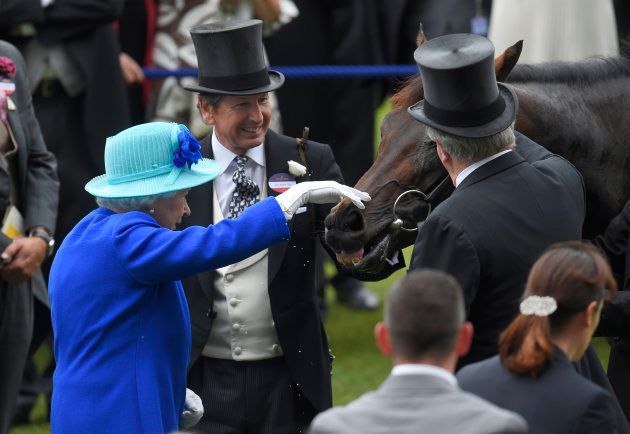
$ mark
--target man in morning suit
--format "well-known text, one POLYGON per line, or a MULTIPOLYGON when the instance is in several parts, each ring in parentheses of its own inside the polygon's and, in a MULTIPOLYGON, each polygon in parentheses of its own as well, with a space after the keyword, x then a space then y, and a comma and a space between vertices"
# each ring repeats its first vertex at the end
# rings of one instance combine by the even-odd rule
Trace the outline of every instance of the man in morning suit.
POLYGON ((418 47, 414 55, 421 72, 425 98, 408 109, 411 116, 427 126, 427 136, 436 143, 437 153, 456 189, 426 220, 415 242, 410 268, 431 268, 443 270, 456 278, 463 289, 467 315, 476 329, 470 354, 460 360, 460 366, 497 355, 499 334, 517 314, 518 305, 530 267, 547 246, 556 242, 581 238, 581 230, 585 211, 583 182, 580 174, 570 162, 549 152, 513 129, 518 104, 516 95, 510 88, 496 81, 494 69, 494 47, 488 39, 479 35, 457 34, 435 38, 418 47))
POLYGON ((393 432, 403 434, 410 433, 470 434, 527 433, 527 424, 520 416, 502 409, 460 389, 453 374, 459 356, 464 355, 470 346, 473 332, 471 324, 465 321, 465 312, 461 288, 452 277, 443 272, 425 269, 411 272, 390 291, 385 312, 385 322, 379 322, 375 328, 375 337, 381 352, 392 359, 394 366, 390 375, 378 390, 365 394, 346 406, 333 408, 318 415, 311 424, 310 434, 363 434, 393 432))
MULTIPOLYGON (((468 318, 476 329, 470 353, 460 360, 459 367, 497 355, 499 335, 515 317, 529 270, 540 254, 551 244, 562 241, 580 239, 585 210, 583 180, 577 169, 565 159, 550 152, 513 129, 518 103, 516 95, 505 85, 496 82, 494 67, 494 47, 488 39, 478 35, 457 34, 435 38, 417 48, 414 57, 421 71, 425 98, 408 109, 411 116, 427 126, 427 136, 436 143, 437 154, 455 185, 455 190, 426 220, 416 240, 410 268, 431 268, 443 270, 453 275, 463 288, 468 318)), ((581 374, 613 393, 612 388, 593 348, 589 348, 576 367, 581 374)), ((619 425, 630 431, 621 409, 615 399, 619 425)))
POLYGON ((46 301, 46 286, 40 270, 41 262, 52 253, 52 235, 55 225, 59 187, 55 158, 46 148, 33 110, 26 67, 23 58, 15 47, 5 42, 0 40, 0 135, 0 217, 4 216, 7 208, 11 206, 16 207, 24 220, 24 235, 12 239, 0 232, 0 248, 2 262, 0 273, 0 434, 8 432, 15 407, 33 331, 33 311, 34 295, 46 301))
MULTIPOLYGON (((205 414, 196 429, 210 433, 295 433, 308 424, 315 414, 331 406, 330 355, 315 292, 314 260, 317 235, 330 206, 309 206, 299 210, 290 223, 291 241, 274 246, 237 264, 193 277, 184 282, 191 315, 193 346, 188 386, 202 398, 205 414)), ((206 225, 237 216, 243 208, 292 184, 306 179, 342 181, 341 173, 329 146, 309 141, 305 151, 305 163, 300 157, 295 139, 280 135, 268 129, 271 115, 268 93, 284 83, 282 74, 267 69, 262 47, 261 20, 208 24, 191 29, 199 66, 199 84, 186 89, 200 93, 198 103, 203 121, 214 127, 213 134, 201 141, 203 155, 214 159, 223 169, 213 183, 189 192, 189 202, 195 211, 186 224, 206 225), (290 160, 306 165, 306 174, 302 175, 289 167, 290 160)))

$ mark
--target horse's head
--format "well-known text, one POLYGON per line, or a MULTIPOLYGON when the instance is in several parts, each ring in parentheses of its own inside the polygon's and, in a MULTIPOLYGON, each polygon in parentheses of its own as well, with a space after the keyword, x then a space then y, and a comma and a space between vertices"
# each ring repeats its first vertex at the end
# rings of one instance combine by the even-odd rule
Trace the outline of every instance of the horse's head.
MULTIPOLYGON (((337 259, 351 269, 355 275, 368 280, 382 271, 387 261, 399 250, 413 243, 417 235, 417 223, 425 219, 430 210, 451 194, 453 187, 437 155, 435 143, 428 139, 424 125, 414 120, 407 112, 408 107, 424 97, 420 76, 408 80, 392 98, 393 110, 383 120, 381 126, 381 140, 375 162, 356 184, 356 188, 369 193, 372 199, 363 210, 356 209, 348 199, 340 202, 325 220, 327 245, 337 254, 337 259), (418 190, 404 195, 399 195, 410 190, 418 190), (400 197, 394 210, 394 203, 400 197)), ((498 81, 504 81, 518 59, 522 46, 520 41, 503 53, 494 63, 498 81)), ((422 34, 418 40, 419 44, 424 43, 422 34)))

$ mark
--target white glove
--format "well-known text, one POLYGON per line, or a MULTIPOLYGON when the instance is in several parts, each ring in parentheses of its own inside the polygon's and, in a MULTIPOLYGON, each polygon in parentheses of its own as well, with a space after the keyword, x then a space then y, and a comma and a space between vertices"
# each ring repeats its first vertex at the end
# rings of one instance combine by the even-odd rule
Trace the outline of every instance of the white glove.
POLYGON ((372 198, 367 194, 351 187, 340 184, 334 181, 310 181, 298 183, 287 190, 275 197, 284 213, 287 220, 291 219, 297 209, 308 203, 322 204, 327 203, 335 203, 344 197, 350 199, 359 209, 364 209, 365 207, 362 201, 368 201, 372 198))
POLYGON ((185 429, 190 428, 197 424, 204 414, 204 410, 202 402, 200 397, 191 390, 187 388, 185 398, 184 409, 181 415, 180 422, 180 427, 185 429))

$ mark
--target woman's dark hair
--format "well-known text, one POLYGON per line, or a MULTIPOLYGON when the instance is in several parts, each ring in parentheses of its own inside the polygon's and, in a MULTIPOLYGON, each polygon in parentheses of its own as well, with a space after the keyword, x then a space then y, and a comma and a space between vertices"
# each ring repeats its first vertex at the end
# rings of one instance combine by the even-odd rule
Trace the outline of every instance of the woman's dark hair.
POLYGON ((585 310, 592 301, 600 302, 607 296, 611 296, 618 289, 607 261, 598 248, 586 242, 573 241, 555 244, 547 249, 534 264, 529 274, 525 290, 524 297, 532 295, 553 297, 557 304, 557 309, 549 316, 524 315, 520 313, 501 335, 499 342, 499 353, 502 364, 512 373, 537 377, 542 373, 553 357, 554 349, 552 342, 552 335, 563 330, 574 316, 585 310))

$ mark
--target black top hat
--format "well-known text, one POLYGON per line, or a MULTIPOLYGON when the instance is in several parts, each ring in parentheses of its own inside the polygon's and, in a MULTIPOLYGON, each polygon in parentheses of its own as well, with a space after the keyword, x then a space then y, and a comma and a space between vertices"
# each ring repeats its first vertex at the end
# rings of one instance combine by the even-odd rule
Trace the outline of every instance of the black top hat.
POLYGON ((230 95, 251 95, 271 91, 280 87, 284 82, 284 77, 280 72, 268 70, 262 42, 262 20, 249 20, 207 24, 192 27, 190 31, 197 55, 199 72, 198 85, 183 86, 188 90, 203 93, 210 93, 230 95))
POLYGON ((418 121, 443 132, 462 137, 479 138, 488 136, 501 132, 511 125, 515 118, 518 105, 517 97, 508 87, 496 81, 494 66, 494 46, 486 37, 472 34, 452 34, 429 40, 415 50, 414 58, 420 70, 424 91, 424 99, 408 108, 408 112, 418 121))

